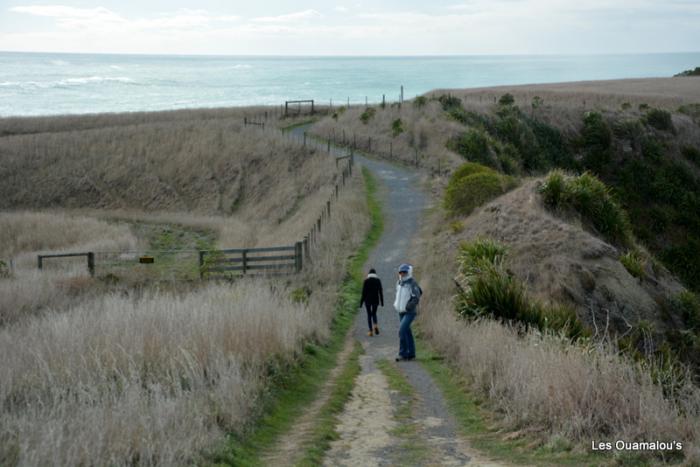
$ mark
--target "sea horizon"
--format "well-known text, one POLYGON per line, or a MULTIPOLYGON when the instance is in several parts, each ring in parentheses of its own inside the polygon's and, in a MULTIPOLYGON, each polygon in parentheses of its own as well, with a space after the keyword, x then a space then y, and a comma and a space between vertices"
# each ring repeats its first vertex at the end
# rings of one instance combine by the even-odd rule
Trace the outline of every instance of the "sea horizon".
POLYGON ((438 88, 468 88, 612 79, 668 77, 700 65, 700 52, 578 54, 356 55, 197 55, 42 52, 11 52, 0 52, 0 117, 169 110, 195 108, 261 105, 278 105, 289 99, 314 99, 321 103, 358 104, 366 102, 397 101, 402 85, 406 100, 438 88))

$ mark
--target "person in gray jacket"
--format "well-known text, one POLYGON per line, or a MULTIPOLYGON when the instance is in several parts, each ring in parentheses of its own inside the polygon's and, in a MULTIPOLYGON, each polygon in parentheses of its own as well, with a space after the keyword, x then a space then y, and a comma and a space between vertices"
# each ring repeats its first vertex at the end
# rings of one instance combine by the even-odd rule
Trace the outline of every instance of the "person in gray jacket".
POLYGON ((416 280, 412 276, 413 269, 411 265, 405 263, 400 265, 398 270, 399 278, 396 287, 396 295, 394 306, 399 315, 400 322, 399 331, 399 354, 396 359, 396 361, 410 360, 415 359, 415 344, 410 325, 416 317, 418 311, 417 307, 421 297, 422 291, 416 280))

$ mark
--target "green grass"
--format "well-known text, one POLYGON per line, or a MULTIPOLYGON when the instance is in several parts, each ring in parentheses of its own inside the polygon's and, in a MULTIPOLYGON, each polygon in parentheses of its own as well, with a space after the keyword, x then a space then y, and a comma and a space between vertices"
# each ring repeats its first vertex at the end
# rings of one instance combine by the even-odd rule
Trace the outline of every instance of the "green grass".
POLYGON ((413 412, 416 399, 415 391, 406 378, 396 365, 386 360, 379 360, 376 364, 387 380, 390 388, 399 394, 400 400, 394 411, 393 415, 398 425, 391 433, 401 440, 400 465, 422 465, 428 460, 430 453, 430 448, 425 439, 420 438, 418 423, 414 418, 413 412))
POLYGON ((570 465, 574 466, 611 465, 614 461, 607 455, 588 452, 574 452, 569 442, 554 439, 547 443, 528 435, 524 435, 515 439, 504 439, 509 433, 504 431, 499 421, 499 416, 485 404, 483 400, 476 398, 470 390, 465 380, 454 371, 423 341, 419 339, 418 344, 421 356, 418 360, 433 378, 445 398, 450 411, 455 418, 461 434, 468 438, 470 446, 489 457, 498 460, 515 464, 539 465, 570 465))
POLYGON ((643 278, 645 274, 644 273, 644 259, 637 251, 631 250, 626 253, 620 256, 620 261, 630 274, 636 278, 643 278))
MULTIPOLYGON (((262 415, 255 423, 254 428, 243 436, 231 435, 224 449, 209 458, 211 465, 228 465, 239 466, 262 465, 261 455, 269 450, 280 437, 293 427, 294 423, 303 413, 306 407, 314 401, 332 369, 336 364, 337 356, 343 345, 346 334, 353 324, 362 284, 363 272, 362 268, 383 230, 381 208, 377 195, 377 182, 368 169, 363 168, 367 200, 371 221, 371 227, 362 245, 351 259, 346 278, 340 288, 339 295, 329 341, 324 345, 309 342, 297 365, 282 369, 275 378, 275 382, 263 403, 262 415)), ((356 358, 354 354, 355 363, 350 360, 334 388, 332 397, 323 409, 323 416, 313 431, 314 440, 322 440, 313 446, 308 446, 302 461, 312 463, 321 458, 330 441, 335 437, 333 418, 340 411, 352 387, 350 383, 357 371, 356 358)))
POLYGON ((318 117, 312 117, 314 118, 310 118, 279 128, 283 131, 290 131, 296 128, 303 126, 312 124, 317 122, 320 118, 318 117))
POLYGON ((361 345, 356 341, 354 350, 334 384, 330 397, 321 409, 316 419, 316 423, 309 439, 305 440, 304 447, 305 455, 294 465, 303 466, 313 466, 320 465, 326 452, 332 441, 338 439, 338 434, 335 429, 338 424, 338 415, 343 411, 345 404, 350 397, 357 376, 361 370, 358 359, 362 351, 361 345))

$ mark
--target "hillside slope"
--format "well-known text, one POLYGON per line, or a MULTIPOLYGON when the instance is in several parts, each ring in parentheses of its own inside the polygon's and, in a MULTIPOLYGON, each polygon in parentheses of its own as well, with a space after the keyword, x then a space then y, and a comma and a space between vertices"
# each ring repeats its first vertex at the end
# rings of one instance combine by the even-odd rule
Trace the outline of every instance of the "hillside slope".
POLYGON ((582 228, 575 218, 570 222, 552 215, 543 205, 542 198, 536 191, 541 180, 529 180, 520 187, 485 205, 464 221, 464 231, 450 240, 454 242, 481 237, 494 238, 508 247, 508 268, 523 281, 531 294, 542 301, 553 301, 574 306, 578 316, 590 329, 610 327, 614 331, 624 333, 644 320, 653 324, 655 329, 666 330, 680 325, 669 321, 659 312, 667 297, 674 296, 684 289, 664 268, 648 268, 648 274, 642 279, 634 278, 619 260, 622 251, 582 228))

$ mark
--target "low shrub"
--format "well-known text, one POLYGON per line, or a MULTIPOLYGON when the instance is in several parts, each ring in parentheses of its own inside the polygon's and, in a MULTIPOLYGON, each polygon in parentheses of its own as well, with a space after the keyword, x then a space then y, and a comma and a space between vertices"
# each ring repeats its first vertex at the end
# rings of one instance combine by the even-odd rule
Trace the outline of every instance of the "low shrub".
POLYGON ((647 124, 661 131, 667 131, 675 133, 675 129, 672 120, 671 114, 667 111, 661 109, 653 108, 645 114, 644 120, 647 124))
POLYGON ((451 177, 446 190, 444 201, 445 207, 451 215, 468 215, 477 207, 504 193, 515 186, 515 180, 511 177, 499 174, 493 170, 478 164, 471 164, 458 170, 451 177))
POLYGON ((613 197, 608 187, 592 174, 587 172, 579 176, 569 176, 558 170, 551 172, 539 189, 547 205, 552 208, 570 209, 576 212, 599 233, 612 242, 624 245, 630 244, 632 240, 632 235, 630 223, 625 211, 613 197))
POLYGON ((619 259, 620 261, 630 274, 635 277, 641 279, 644 275, 644 270, 645 262, 644 258, 640 255, 638 251, 634 250, 631 250, 626 253, 621 255, 619 259))
POLYGON ((582 132, 583 145, 588 150, 606 150, 611 146, 612 138, 612 133, 609 126, 600 113, 591 111, 586 113, 583 121, 584 125, 582 132))
POLYGON ((376 109, 369 107, 360 115, 360 120, 361 120, 363 124, 368 124, 369 121, 373 118, 376 113, 376 109))
POLYGON ((419 96, 414 99, 413 103, 414 107, 419 108, 423 108, 427 103, 427 98, 424 96, 419 96))
POLYGON ((687 290, 682 292, 674 299, 676 307, 682 313, 680 313, 684 321, 685 326, 696 332, 700 332, 700 298, 695 294, 687 290))
POLYGON ((695 103, 693 104, 688 104, 680 106, 678 110, 679 112, 689 116, 696 122, 700 122, 700 103, 695 103))
POLYGON ((690 146, 684 146, 681 150, 681 152, 686 159, 691 162, 695 164, 700 166, 700 149, 690 146))
POLYGON ((9 266, 5 261, 1 260, 0 261, 0 279, 3 278, 9 278, 11 275, 10 271, 9 266))
POLYGON ((392 123, 392 134, 394 138, 404 132, 403 123, 401 119, 400 118, 395 120, 392 123))
POLYGON ((450 223, 450 229, 453 234, 457 234, 463 231, 464 229, 464 225, 462 221, 456 220, 450 223))
POLYGON ((502 106, 509 106, 514 104, 515 100, 513 95, 509 93, 506 93, 500 97, 498 103, 502 106))
POLYGON ((461 99, 451 95, 447 95, 443 94, 443 95, 439 96, 437 100, 439 101, 442 106, 443 110, 448 111, 454 108, 462 108, 462 103, 461 99))
POLYGON ((464 157, 467 160, 489 166, 493 166, 494 162, 489 150, 489 144, 487 135, 481 130, 470 129, 452 141, 452 145, 457 153, 464 157))

